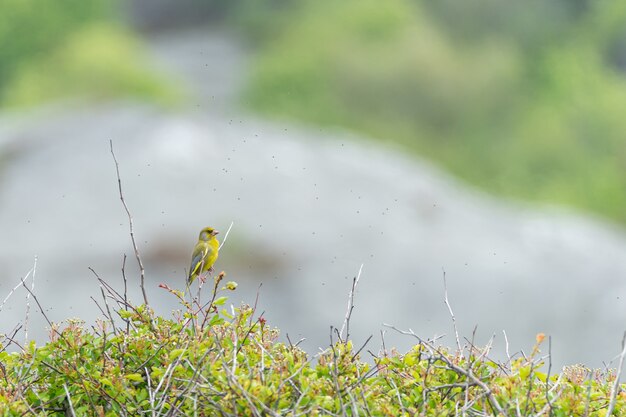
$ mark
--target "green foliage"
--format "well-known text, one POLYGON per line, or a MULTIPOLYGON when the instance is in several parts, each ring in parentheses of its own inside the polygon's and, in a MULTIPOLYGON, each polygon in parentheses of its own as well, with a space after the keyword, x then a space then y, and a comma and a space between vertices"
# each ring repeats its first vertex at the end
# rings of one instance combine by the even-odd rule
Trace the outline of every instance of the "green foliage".
MULTIPOLYGON (((418 0, 347 0, 328 3, 304 1, 283 10, 275 20, 263 14, 251 25, 255 42, 262 41, 245 99, 256 109, 270 115, 299 119, 310 123, 343 126, 382 140, 398 143, 410 151, 432 158, 463 179, 501 194, 547 202, 570 204, 626 223, 626 167, 624 163, 626 120, 621 116, 626 105, 626 8, 621 2, 595 2, 593 8, 584 1, 530 2, 476 0, 431 2, 418 0)), ((266 10, 272 10, 276 1, 266 0, 266 10)))
POLYGON ((142 59, 141 49, 130 34, 119 28, 108 25, 93 25, 70 36, 65 44, 33 65, 25 67, 6 90, 4 104, 8 107, 24 107, 51 100, 68 97, 81 97, 98 100, 127 96, 141 98, 167 105, 176 103, 179 97, 174 89, 167 85, 164 79, 147 70, 147 59, 142 59), (41 71, 41 67, 53 69, 50 71, 41 71))
POLYGON ((97 99, 125 96, 137 97, 169 104, 175 101, 176 95, 163 79, 154 75, 140 53, 141 49, 131 34, 115 23, 115 2, 103 1, 64 0, 52 2, 41 2, 30 0, 7 0, 0 3, 0 107, 24 107, 54 99, 70 97, 85 97, 97 99))
MULTIPOLYGON (((222 273, 215 278, 211 300, 205 304, 199 303, 199 296, 188 302, 183 292, 162 286, 181 301, 183 308, 168 319, 158 316, 146 305, 133 306, 107 285, 108 296, 124 308, 111 313, 107 305, 107 315, 89 330, 78 320, 68 320, 64 326, 53 325, 50 341, 41 347, 31 343, 14 353, 0 351, 0 414, 5 416, 34 415, 118 416, 123 415, 272 416, 293 415, 390 416, 507 415, 604 416, 611 400, 611 388, 615 379, 612 372, 593 371, 580 366, 567 367, 561 374, 551 375, 541 372, 540 351, 541 335, 531 354, 501 364, 488 359, 487 351, 474 347, 454 353, 421 338, 408 353, 384 352, 370 364, 362 361, 349 340, 338 340, 313 359, 297 347, 278 342, 278 331, 269 327, 262 317, 255 318, 255 310, 247 306, 232 310, 233 314, 217 310, 227 299, 220 293, 235 289, 236 284, 230 281, 221 287, 222 273)), ((614 405, 616 416, 626 413, 626 397, 623 392, 617 395, 614 405)))
POLYGON ((5 88, 7 82, 23 63, 32 57, 44 54, 54 48, 76 29, 104 19, 111 11, 106 0, 98 0, 86 2, 79 0, 63 0, 52 3, 27 0, 4 0, 0 5, 0 92, 5 88))

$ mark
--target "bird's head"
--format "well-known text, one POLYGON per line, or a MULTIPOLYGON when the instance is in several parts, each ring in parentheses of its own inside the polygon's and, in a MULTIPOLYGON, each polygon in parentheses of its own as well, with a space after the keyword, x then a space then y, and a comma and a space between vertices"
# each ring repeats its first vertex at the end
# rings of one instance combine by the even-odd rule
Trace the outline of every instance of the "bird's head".
POLYGON ((211 227, 205 227, 205 228, 201 230, 199 237, 200 240, 207 241, 211 239, 211 238, 219 233, 218 231, 211 227))

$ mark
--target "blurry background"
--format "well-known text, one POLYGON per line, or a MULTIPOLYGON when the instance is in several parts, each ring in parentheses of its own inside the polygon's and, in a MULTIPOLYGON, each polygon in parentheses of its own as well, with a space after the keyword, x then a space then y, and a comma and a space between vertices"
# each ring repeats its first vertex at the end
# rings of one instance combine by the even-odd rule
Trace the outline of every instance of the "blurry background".
MULTIPOLYGON (((347 0, 336 2, 274 0, 121 2, 69 0, 53 3, 11 0, 0 3, 0 298, 4 298, 37 261, 35 291, 53 322, 76 316, 90 321, 97 317, 98 286, 88 267, 115 285, 121 285, 122 257, 127 253, 126 271, 138 303, 137 273, 108 143, 113 140, 147 275, 149 301, 164 315, 177 307, 175 299, 157 287, 159 283, 181 288, 198 231, 208 224, 223 232, 235 222, 217 267, 241 285, 229 301, 255 303, 269 321, 312 353, 327 344, 330 324, 341 327, 352 278, 364 264, 351 322, 356 346, 374 333, 368 349, 378 352, 382 322, 412 329, 422 337, 448 334, 442 343, 453 346, 451 321, 443 300, 443 270, 447 273, 449 296, 463 336, 478 325, 476 344, 483 345, 495 334, 496 356, 502 357, 506 329, 511 351, 529 350, 538 331, 552 336, 553 364, 581 362, 599 367, 619 352, 626 311, 626 233, 626 5, 608 1, 497 1, 347 0)), ((1 333, 25 322, 26 291, 19 288, 0 308, 1 333)), ((46 338, 45 321, 32 308, 28 321, 28 336, 42 342, 46 338)), ((387 331, 385 344, 405 349, 414 341, 387 331)))

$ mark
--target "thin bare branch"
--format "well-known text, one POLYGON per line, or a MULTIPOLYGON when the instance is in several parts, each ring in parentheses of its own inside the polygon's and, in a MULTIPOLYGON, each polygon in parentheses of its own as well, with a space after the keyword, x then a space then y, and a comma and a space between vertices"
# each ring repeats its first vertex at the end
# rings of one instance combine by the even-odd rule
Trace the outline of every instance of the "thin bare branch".
POLYGON ((352 312, 354 308, 354 296, 356 288, 360 279, 361 274, 364 264, 361 264, 358 272, 357 276, 353 278, 352 286, 349 294, 346 313, 342 327, 339 333, 339 338, 346 341, 349 340, 349 334, 350 320, 352 312), (345 335, 343 334, 345 329, 345 335))
POLYGON ((223 239, 218 248, 219 251, 225 243, 232 228, 234 224, 234 223, 232 220, 231 223, 228 229, 225 234, 223 239))
POLYGON ((461 347, 459 335, 456 323, 456 318, 449 302, 448 296, 446 276, 446 271, 442 269, 443 273, 444 291, 444 301, 447 307, 451 317, 457 346, 458 351, 461 357, 463 357, 463 351, 461 347))
POLYGON ((505 350, 508 361, 508 369, 511 369, 511 362, 512 360, 509 349, 509 343, 507 335, 505 330, 502 330, 505 342, 505 350))
POLYGON ((68 410, 71 414, 71 416, 76 417, 76 415, 73 406, 70 394, 66 384, 64 382, 63 386, 66 394, 67 401, 68 399, 68 404, 69 410, 68 410))
POLYGON ((31 268, 24 277, 20 278, 20 282, 14 287, 11 290, 0 305, 0 311, 2 311, 3 307, 13 294, 18 288, 24 285, 24 283, 32 273, 33 272, 33 268, 31 268))
POLYGON ((134 233, 133 220, 132 216, 123 196, 121 178, 120 179, 119 165, 113 149, 113 141, 110 139, 110 150, 115 164, 120 198, 127 215, 129 223, 129 231, 135 255, 137 261, 140 269, 140 286, 146 306, 150 305, 149 304, 145 288, 145 270, 143 264, 136 242, 134 233))
POLYGON ((626 354, 626 333, 625 331, 622 340, 622 350, 620 355, 619 360, 616 377, 611 390, 611 394, 610 399, 609 406, 606 413, 607 416, 611 416, 615 407, 617 396, 619 389, 619 383, 623 365, 626 354))
POLYGON ((24 327, 24 344, 26 345, 28 341, 28 327, 30 312, 30 293, 34 293, 37 262, 38 259, 36 255, 34 261, 32 271, 31 288, 31 292, 27 293, 26 298, 26 309, 24 327))

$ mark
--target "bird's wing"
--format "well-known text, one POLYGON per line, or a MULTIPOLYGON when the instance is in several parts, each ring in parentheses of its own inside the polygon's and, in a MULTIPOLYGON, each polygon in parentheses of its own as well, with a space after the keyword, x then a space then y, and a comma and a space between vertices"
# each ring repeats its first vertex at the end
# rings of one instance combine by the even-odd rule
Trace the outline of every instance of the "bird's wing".
POLYGON ((207 245, 198 245, 194 250, 192 254, 192 258, 189 275, 191 276, 194 274, 199 273, 202 266, 203 261, 205 261, 208 253, 209 249, 207 245))

